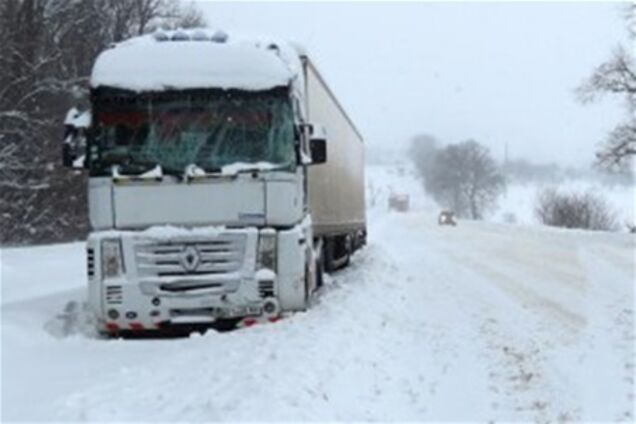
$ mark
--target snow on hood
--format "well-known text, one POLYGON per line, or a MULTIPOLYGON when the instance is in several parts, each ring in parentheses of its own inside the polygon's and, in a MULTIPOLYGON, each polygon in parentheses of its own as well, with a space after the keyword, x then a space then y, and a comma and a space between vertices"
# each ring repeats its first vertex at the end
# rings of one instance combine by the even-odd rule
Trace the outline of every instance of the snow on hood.
POLYGON ((260 162, 252 163, 240 162, 236 162, 222 167, 222 175, 234 175, 240 172, 249 171, 267 171, 276 169, 281 167, 281 165, 268 162, 260 162))
POLYGON ((178 32, 187 38, 178 42, 179 37, 174 37, 177 31, 137 37, 116 45, 100 54, 93 68, 91 79, 91 87, 96 88, 102 86, 127 89, 135 91, 159 91, 169 89, 213 88, 230 89, 240 89, 254 91, 289 85, 298 76, 299 66, 298 52, 290 46, 281 47, 277 42, 273 49, 271 43, 263 45, 262 40, 249 41, 244 39, 229 37, 222 41, 213 41, 211 36, 198 38, 194 35, 205 35, 211 32, 204 30, 178 32))
POLYGON ((94 232, 88 237, 124 237, 164 239, 174 239, 174 240, 198 237, 213 238, 229 232, 251 234, 257 231, 255 227, 236 229, 229 229, 224 226, 209 226, 193 227, 189 228, 170 225, 156 225, 141 231, 123 230, 107 230, 99 232, 94 232))

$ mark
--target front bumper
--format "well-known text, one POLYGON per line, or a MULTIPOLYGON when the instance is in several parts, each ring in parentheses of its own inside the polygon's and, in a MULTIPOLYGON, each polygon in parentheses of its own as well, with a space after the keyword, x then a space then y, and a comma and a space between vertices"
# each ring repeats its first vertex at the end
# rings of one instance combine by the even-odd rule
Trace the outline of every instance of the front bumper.
POLYGON ((88 242, 89 258, 89 303, 96 316, 97 326, 100 331, 111 332, 161 329, 171 325, 200 324, 211 324, 215 321, 248 317, 275 317, 280 311, 277 298, 277 275, 273 272, 255 272, 258 267, 256 262, 258 229, 248 229, 204 232, 200 230, 193 234, 188 231, 168 237, 149 236, 146 232, 119 232, 93 233, 88 242), (101 240, 114 237, 121 238, 123 269, 123 274, 115 278, 101 278, 100 253, 101 240), (197 252, 199 262, 197 267, 189 269, 183 264, 182 255, 193 250, 197 252))
POLYGON ((107 284, 104 288, 105 292, 103 312, 98 319, 102 330, 108 330, 113 328, 134 330, 143 329, 159 329, 168 325, 185 324, 200 324, 211 323, 220 319, 230 319, 242 317, 257 317, 263 315, 265 309, 271 309, 270 303, 275 303, 274 310, 278 310, 276 298, 271 297, 261 298, 256 290, 248 290, 258 286, 259 282, 252 280, 244 280, 237 284, 242 290, 225 293, 208 292, 195 290, 177 294, 147 291, 147 285, 130 283, 124 284, 107 284))

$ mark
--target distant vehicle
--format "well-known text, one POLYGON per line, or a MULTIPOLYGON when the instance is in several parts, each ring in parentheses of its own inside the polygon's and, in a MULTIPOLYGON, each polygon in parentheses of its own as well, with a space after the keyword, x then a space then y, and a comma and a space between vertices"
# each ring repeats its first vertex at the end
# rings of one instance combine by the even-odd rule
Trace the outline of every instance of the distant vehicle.
POLYGON ((409 195, 405 194, 397 194, 393 193, 389 195, 388 204, 389 210, 392 210, 400 212, 408 212, 410 208, 410 199, 409 195))
POLYGON ((438 224, 441 225, 447 225, 456 226, 456 222, 454 216, 454 212, 450 211, 441 211, 438 218, 438 224))
MULTIPOLYGON (((206 30, 176 30, 126 40, 102 52, 96 60, 90 82, 92 119, 86 131, 87 147, 84 165, 89 171, 88 198, 92 231, 87 242, 89 301, 99 331, 114 334, 131 331, 169 329, 212 324, 248 325, 258 319, 276 319, 282 312, 306 310, 312 293, 322 284, 322 269, 332 270, 347 264, 352 253, 366 242, 363 138, 302 48, 270 40, 241 38, 206 30)), ((80 158, 73 140, 66 138, 64 164, 77 164, 80 158)), ((68 134, 85 133, 68 129, 68 134)))

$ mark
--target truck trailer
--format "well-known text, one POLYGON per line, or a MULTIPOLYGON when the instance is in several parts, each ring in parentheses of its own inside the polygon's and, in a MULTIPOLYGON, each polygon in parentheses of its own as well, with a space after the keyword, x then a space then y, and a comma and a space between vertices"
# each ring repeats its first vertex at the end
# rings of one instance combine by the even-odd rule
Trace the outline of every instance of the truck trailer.
POLYGON ((366 242, 363 138, 304 50, 297 45, 265 38, 244 38, 206 29, 160 31, 112 45, 97 57, 90 79, 90 123, 81 131, 68 131, 83 136, 65 138, 64 165, 88 168, 88 196, 91 231, 87 241, 88 304, 99 332, 107 334, 214 326, 230 327, 262 320, 274 320, 287 312, 307 310, 312 294, 322 285, 322 272, 347 265, 350 256, 366 242))

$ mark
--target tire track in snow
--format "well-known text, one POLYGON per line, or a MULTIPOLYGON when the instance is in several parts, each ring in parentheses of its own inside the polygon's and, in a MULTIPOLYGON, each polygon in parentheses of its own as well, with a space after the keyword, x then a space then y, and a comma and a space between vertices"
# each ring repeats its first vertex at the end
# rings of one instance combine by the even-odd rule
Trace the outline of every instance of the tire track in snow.
MULTIPOLYGON (((433 251, 439 263, 444 256, 453 261, 453 271, 444 277, 452 283, 459 308, 471 312, 471 321, 480 324, 479 329, 470 324, 463 324, 471 332, 481 333, 481 348, 485 350, 484 361, 489 364, 490 390, 493 395, 492 408, 494 417, 505 420, 518 419, 539 421, 554 420, 572 420, 580 416, 581 410, 576 398, 569 394, 572 388, 559 370, 562 360, 557 353, 563 346, 575 343, 577 334, 585 325, 585 320, 576 309, 566 308, 558 301, 528 285, 538 275, 528 274, 528 269, 511 267, 508 263, 492 253, 493 247, 505 245, 506 237, 498 237, 499 244, 492 245, 487 235, 483 237, 484 245, 478 244, 479 236, 474 228, 469 228, 472 240, 467 247, 463 242, 461 227, 448 229, 449 237, 439 237, 440 230, 428 225, 420 226, 420 230, 438 234, 427 238, 434 244, 433 251)), ((557 284, 561 275, 557 273, 553 280, 557 284)), ((522 238, 515 243, 524 243, 522 238)))

